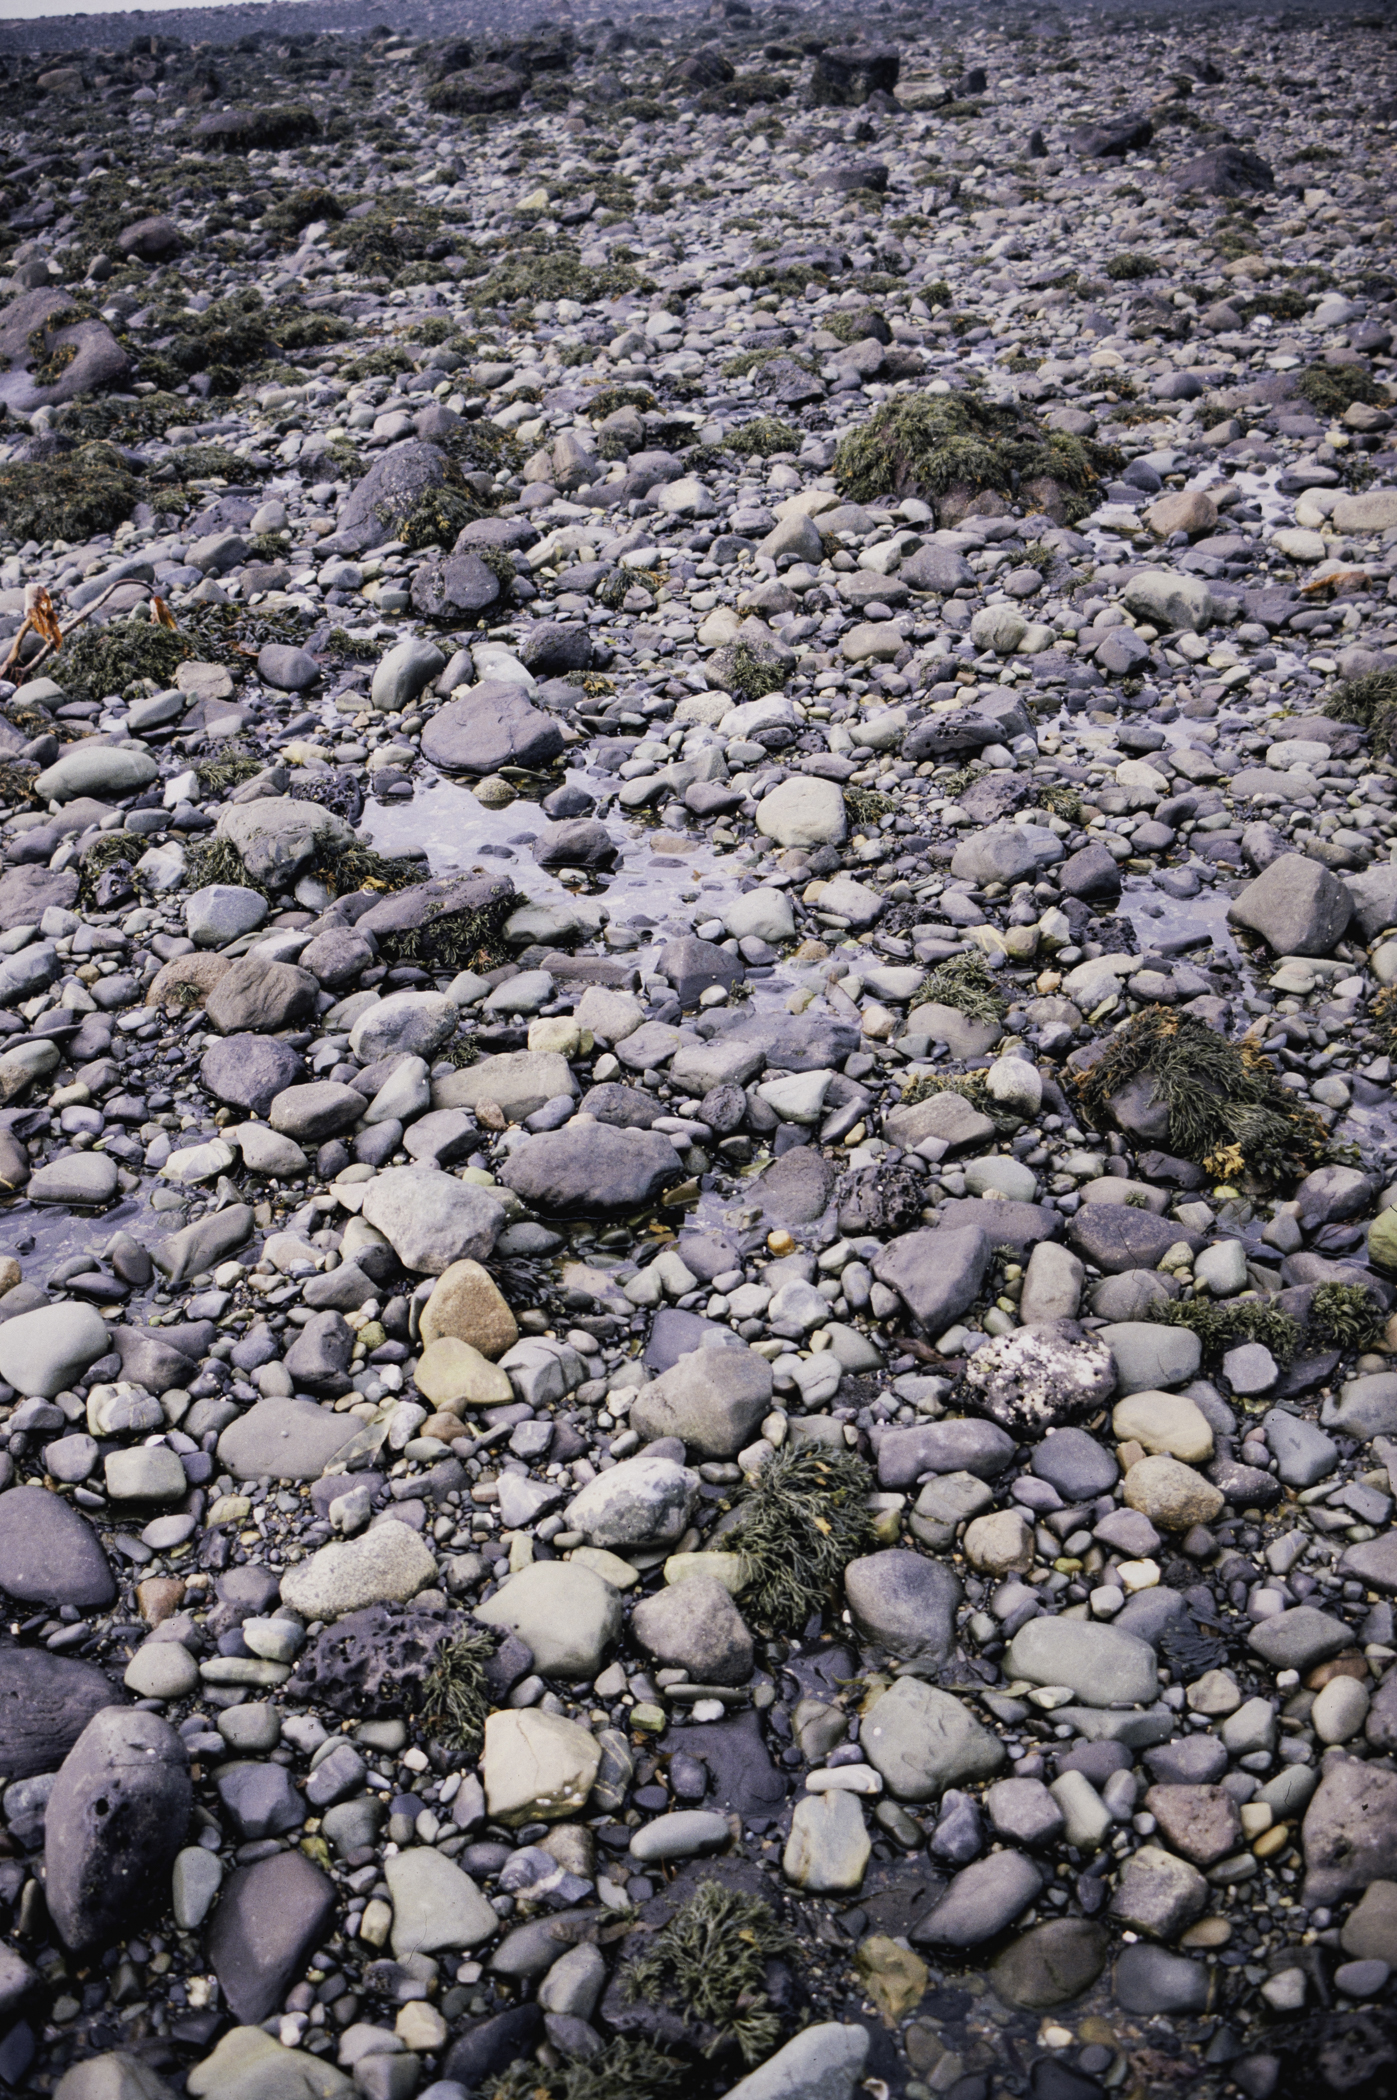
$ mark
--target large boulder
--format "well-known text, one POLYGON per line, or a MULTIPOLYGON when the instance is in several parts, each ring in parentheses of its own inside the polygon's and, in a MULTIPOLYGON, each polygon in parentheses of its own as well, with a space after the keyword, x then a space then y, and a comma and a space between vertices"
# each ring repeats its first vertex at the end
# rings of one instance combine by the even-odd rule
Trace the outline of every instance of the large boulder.
POLYGON ((412 440, 384 452, 355 486, 337 520, 331 551, 358 554, 393 537, 397 524, 408 515, 421 499, 439 488, 459 485, 459 474, 446 453, 432 443, 412 440))
POLYGON ((131 371, 128 357, 107 326, 98 318, 79 319, 70 292, 41 286, 23 293, 0 313, 0 402, 13 414, 29 416, 42 407, 59 405, 104 387, 121 384, 131 371), (58 376, 47 384, 35 376, 35 368, 56 371, 58 376))
POLYGON ((236 847, 251 882, 275 889, 291 886, 311 868, 320 854, 331 854, 354 844, 353 829, 332 811, 315 802, 272 796, 226 805, 217 823, 217 835, 236 847))
POLYGON ((1247 927, 1261 934, 1273 951, 1282 955, 1328 956, 1343 936, 1355 906, 1350 890, 1323 864, 1299 853, 1288 853, 1275 860, 1231 902, 1227 915, 1230 923, 1247 927))
POLYGON ((530 704, 522 687, 500 681, 478 686, 437 710, 422 733, 422 756, 447 773, 497 773, 501 766, 546 766, 563 749, 563 733, 558 721, 530 704))
POLYGON ((934 1335, 941 1333, 974 1303, 989 1263, 992 1247, 986 1232, 973 1226, 961 1230, 929 1229, 898 1236, 873 1259, 875 1276, 898 1293, 924 1330, 934 1335))
POLYGON ((361 1213, 366 1222, 382 1232, 405 1267, 424 1274, 438 1275, 458 1260, 481 1260, 490 1254, 504 1220, 504 1207, 497 1196, 438 1168, 414 1165, 384 1170, 368 1186, 361 1213))
POLYGON ((640 1210, 652 1203, 666 1186, 682 1177, 684 1169, 670 1138, 656 1131, 620 1128, 600 1122, 581 1122, 527 1138, 511 1155, 501 1171, 501 1180, 534 1209, 548 1216, 575 1216, 640 1210))
POLYGON ((271 1034, 300 1025, 316 1017, 319 985, 313 974, 287 962, 268 959, 255 949, 237 958, 221 977, 205 1001, 205 1013, 224 1036, 240 1033, 271 1034))
POLYGON ((90 1721, 62 1766, 46 1811, 45 1894, 48 1912, 65 1945, 76 1954, 104 1945, 167 1894, 173 1858, 184 1841, 193 1797, 184 1744, 168 1723, 151 1713, 109 1706, 90 1721))

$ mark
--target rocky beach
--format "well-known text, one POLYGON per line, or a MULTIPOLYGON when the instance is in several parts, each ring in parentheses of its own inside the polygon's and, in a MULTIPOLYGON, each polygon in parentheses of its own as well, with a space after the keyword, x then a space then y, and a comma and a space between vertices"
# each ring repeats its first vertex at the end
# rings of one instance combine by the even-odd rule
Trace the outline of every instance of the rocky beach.
POLYGON ((1390 12, 714 4, 657 12, 252 5, 0 25, 0 2087, 68 2100, 1373 2100, 1397 2086, 1397 377, 1397 26, 1390 12))

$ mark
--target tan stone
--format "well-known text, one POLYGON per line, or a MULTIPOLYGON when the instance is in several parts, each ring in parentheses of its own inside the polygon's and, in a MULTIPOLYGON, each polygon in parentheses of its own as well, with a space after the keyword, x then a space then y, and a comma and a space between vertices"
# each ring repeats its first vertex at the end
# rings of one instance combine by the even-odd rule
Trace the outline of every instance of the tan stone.
POLYGON ((1211 1426, 1197 1404, 1184 1394, 1142 1389, 1117 1402, 1112 1417, 1114 1435, 1122 1442, 1133 1440, 1148 1454, 1162 1453, 1191 1465, 1211 1459, 1215 1443, 1211 1426))
POLYGON ((174 958, 162 967, 148 988, 144 1003, 149 1007, 164 1005, 182 1007, 203 1006, 209 995, 232 966, 232 958, 209 952, 203 952, 174 958))
POLYGON ((567 1718, 534 1709, 494 1711, 486 1720, 482 1768, 490 1818, 507 1826, 538 1820, 552 1821, 571 1815, 584 1807, 600 1766, 601 1748, 588 1730, 567 1718))
POLYGON ((1213 1521, 1223 1506, 1223 1494, 1202 1476, 1173 1457, 1158 1453, 1141 1459, 1129 1468, 1124 1481, 1124 1501, 1166 1529, 1182 1531, 1213 1521))
POLYGON ((420 1334, 424 1346, 445 1337, 458 1339, 493 1361, 514 1345, 519 1332, 511 1309, 486 1269, 473 1259, 451 1263, 439 1277, 421 1314, 420 1334))
POLYGON ((1034 1562, 1034 1532, 1018 1511, 1004 1510, 974 1518, 968 1525, 964 1537, 964 1551, 971 1566, 983 1573, 997 1576, 1027 1572, 1034 1562))
POLYGON ((1186 1687, 1186 1703, 1191 1711, 1213 1718, 1223 1718, 1238 1710, 1243 1701, 1241 1692, 1231 1672, 1215 1669, 1206 1672, 1186 1687))
POLYGON ((1219 515, 1216 503, 1204 491, 1184 490, 1162 496, 1145 511, 1145 519, 1153 532, 1162 539, 1168 539, 1174 532, 1185 531, 1191 539, 1204 536, 1215 528, 1219 515))
POLYGON ((514 1395, 508 1376, 471 1344, 453 1336, 442 1336, 423 1350, 414 1379, 421 1397, 434 1409, 447 1410, 454 1404, 469 1406, 488 1406, 508 1403, 514 1395))

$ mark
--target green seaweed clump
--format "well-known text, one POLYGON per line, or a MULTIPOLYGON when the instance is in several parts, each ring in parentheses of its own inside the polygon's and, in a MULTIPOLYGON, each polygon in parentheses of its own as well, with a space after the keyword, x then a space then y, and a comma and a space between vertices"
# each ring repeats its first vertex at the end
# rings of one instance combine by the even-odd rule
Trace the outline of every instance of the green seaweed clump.
POLYGON ((100 397, 70 404, 62 425, 64 437, 90 439, 114 439, 129 443, 162 436, 172 426, 188 426, 191 415, 191 402, 169 392, 157 391, 149 395, 132 398, 100 397))
POLYGON ((867 1501, 873 1482, 866 1465, 852 1452, 814 1444, 795 1449, 787 1444, 738 1495, 739 1524, 733 1538, 746 1563, 748 1579, 743 1598, 758 1617, 786 1630, 799 1630, 823 1606, 850 1560, 871 1549, 876 1537, 867 1501))
POLYGON ((484 514, 482 508, 464 489, 444 484, 426 491, 409 510, 395 521, 394 534, 411 551, 436 545, 449 549, 465 526, 476 521, 484 514))
POLYGON ((470 285, 471 300, 479 306, 571 298, 584 305, 632 291, 650 289, 649 281, 623 260, 601 265, 583 265, 573 244, 559 243, 547 254, 525 251, 512 260, 498 265, 484 280, 470 285))
POLYGON ((613 611, 619 611, 627 594, 633 587, 645 591, 654 599, 658 594, 661 580, 656 572, 634 570, 621 567, 612 571, 597 588, 594 594, 597 601, 613 611))
POLYGON ((1104 266, 1104 275, 1114 281, 1128 281, 1142 279, 1155 274, 1158 266, 1153 258, 1143 253, 1122 251, 1109 259, 1104 266))
POLYGON ((222 798, 231 790, 263 770, 263 762, 235 745, 225 745, 220 756, 196 762, 195 769, 200 787, 207 795, 222 798))
POLYGON ((1249 1296, 1222 1301, 1201 1297, 1177 1301, 1160 1301, 1150 1307, 1146 1316, 1152 1323, 1186 1328, 1198 1336, 1206 1363, 1214 1366, 1228 1350, 1243 1342, 1257 1342, 1265 1346, 1282 1370, 1291 1361, 1302 1330, 1291 1314, 1263 1298, 1249 1296))
POLYGON ((801 444, 801 433, 791 425, 776 417, 760 416, 749 420, 723 439, 723 448, 742 457, 756 457, 769 458, 783 452, 798 452, 801 444))
POLYGON ((705 2052, 709 2057, 734 2044, 750 2066, 769 2055, 780 2038, 781 2022, 766 1993, 766 1964, 771 1957, 794 1950, 795 1942, 779 1924, 769 1905, 760 1897, 707 1880, 687 1899, 623 1973, 626 1996, 682 2011, 683 2016, 714 2031, 705 2052))
POLYGON ((71 453, 36 462, 17 462, 0 465, 0 515, 6 535, 21 543, 30 539, 49 541, 61 538, 77 542, 111 530, 130 517, 140 496, 140 484, 118 452, 105 442, 89 442, 71 453))
POLYGON ((864 830, 875 827, 897 807, 894 799, 870 787, 844 787, 843 796, 847 819, 850 824, 864 830))
POLYGON ((1386 1318, 1377 1300, 1364 1285, 1328 1282, 1317 1286, 1310 1304, 1309 1331, 1314 1340, 1347 1350, 1362 1351, 1373 1348, 1384 1339, 1386 1318))
POLYGON ((481 2100, 664 2100, 692 2083, 692 2068, 646 2042, 618 2036, 590 2058, 577 2057, 546 2067, 531 2057, 517 2057, 502 2075, 484 2080, 479 2087, 481 2100))
POLYGON ((813 375, 817 368, 814 358, 783 348, 764 348, 741 352, 726 362, 722 368, 723 376, 730 378, 745 377, 778 360, 794 364, 813 375))
MULTIPOLYGON (((593 423, 602 420, 625 407, 633 407, 641 413, 652 412, 657 408, 656 398, 650 390, 641 386, 616 384, 602 388, 587 401, 586 412, 593 423)), ((589 358, 595 354, 595 346, 578 346, 587 350, 589 358)))
POLYGON ((1018 408, 995 403, 972 391, 943 394, 914 394, 890 399, 840 442, 833 466, 841 491, 856 502, 869 502, 887 495, 935 500, 956 491, 967 500, 986 490, 1013 497, 1021 491, 1036 504, 1058 503, 1070 523, 1093 509, 1102 471, 1118 469, 1122 456, 1112 447, 1057 431, 1045 432, 1018 408))
POLYGON ((1369 733, 1374 757, 1388 757, 1397 747, 1397 671, 1375 671, 1342 682, 1327 699, 1323 711, 1327 717, 1361 727, 1369 733))
POLYGON ((891 331, 884 315, 871 308, 842 309, 821 318, 820 324, 824 331, 834 335, 839 342, 848 345, 872 336, 885 343, 891 340, 891 331))
POLYGON ((973 1020, 988 1023, 1000 1021, 1007 1010, 1007 1001, 983 954, 972 951, 943 962, 925 978, 917 999, 918 1004, 932 1003, 952 1007, 973 1020))
POLYGON ((364 889, 386 895, 410 888, 426 879, 426 863, 406 856, 385 856, 371 848, 356 844, 348 847, 334 847, 317 860, 313 872, 335 898, 364 889))
POLYGON ((123 619, 100 626, 83 626, 65 642, 55 664, 64 691, 73 699, 100 700, 112 695, 124 696, 143 679, 152 679, 160 690, 172 686, 179 665, 197 653, 186 635, 141 619, 123 619))
POLYGON ((479 1629, 466 1631, 439 1648, 431 1671, 423 1687, 422 1718, 424 1725, 449 1746, 471 1757, 477 1754, 482 1741, 485 1722, 492 1707, 485 1668, 497 1645, 492 1634, 479 1629))
POLYGON ((1069 824, 1080 825, 1084 815, 1082 797, 1077 789, 1066 783, 1051 783, 1039 789, 1038 798, 1039 804, 1069 824))
POLYGON ((923 1073, 906 1085, 898 1106, 907 1107, 940 1093, 955 1092, 992 1120, 1001 1135, 1008 1135, 1022 1128, 1022 1119, 1006 1113, 989 1093, 984 1070, 974 1070, 959 1074, 923 1073))
MULTIPOLYGON (((91 910, 98 907, 98 886, 103 876, 119 865, 124 865, 129 875, 146 849, 146 841, 137 835, 118 830, 100 834, 81 854, 79 876, 79 899, 84 908, 91 910)), ((134 879, 128 887, 134 889, 134 879)))
POLYGON ((1098 1129, 1111 1120, 1111 1099, 1140 1074, 1148 1073, 1168 1109, 1168 1149, 1226 1180, 1264 1187, 1301 1178, 1324 1160, 1329 1140, 1324 1123, 1281 1084, 1273 1064, 1249 1041, 1231 1045, 1197 1017, 1156 1006, 1137 1013, 1111 1037, 1103 1055, 1084 1073, 1074 1078, 1086 1114, 1098 1129))
POLYGON ((726 682, 730 690, 744 701, 756 699, 784 689, 788 674, 779 664, 762 659, 744 641, 734 644, 731 666, 726 675, 726 682))
POLYGON ((239 852, 232 842, 211 834, 189 846, 186 851, 185 886, 190 892, 213 885, 226 885, 252 889, 270 900, 273 893, 265 884, 254 879, 246 868, 239 852))
POLYGON ((263 214, 264 230, 293 240, 309 225, 317 221, 338 222, 344 218, 344 207, 335 193, 323 185, 311 184, 293 190, 263 214))
POLYGON ((273 310, 271 317, 271 330, 278 347, 284 352, 293 352, 323 346, 349 338, 354 332, 351 324, 338 315, 288 306, 273 310))
POLYGON ((1297 376, 1296 384, 1299 392, 1321 414, 1340 417, 1352 403, 1378 405, 1386 398, 1367 369, 1356 365, 1312 364, 1297 376))
POLYGON ((368 353, 339 367, 339 377, 352 383, 375 377, 387 377, 412 369, 412 360, 402 348, 390 347, 368 353))

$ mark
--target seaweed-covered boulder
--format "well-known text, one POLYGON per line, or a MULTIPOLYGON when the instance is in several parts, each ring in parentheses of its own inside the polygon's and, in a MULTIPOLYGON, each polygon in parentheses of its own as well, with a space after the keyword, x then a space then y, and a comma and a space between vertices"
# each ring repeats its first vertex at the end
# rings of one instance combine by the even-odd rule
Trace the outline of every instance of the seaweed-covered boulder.
POLYGON ((355 554, 382 543, 423 497, 444 486, 459 486, 459 473, 447 454, 431 442, 414 440, 386 451, 352 489, 331 538, 321 543, 321 551, 355 554))
POLYGON ((130 370, 129 359, 105 323, 95 318, 78 319, 70 293, 54 288, 40 288, 24 292, 0 313, 0 401, 10 412, 28 416, 43 406, 55 406, 125 380, 130 370), (35 367, 57 369, 58 377, 48 384, 35 377, 35 367))
POLYGON ((359 931, 372 934, 382 955, 395 962, 414 961, 458 970, 467 966, 482 949, 491 950, 515 902, 514 886, 508 877, 467 876, 433 879, 387 896, 356 920, 359 931))

